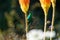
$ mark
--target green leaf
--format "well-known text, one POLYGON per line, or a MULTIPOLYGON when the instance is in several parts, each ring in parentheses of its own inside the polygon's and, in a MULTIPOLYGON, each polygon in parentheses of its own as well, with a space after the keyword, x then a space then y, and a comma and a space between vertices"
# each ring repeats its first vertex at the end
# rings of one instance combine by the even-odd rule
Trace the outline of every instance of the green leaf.
POLYGON ((28 21, 32 20, 32 13, 29 13, 28 18, 27 16, 28 21))

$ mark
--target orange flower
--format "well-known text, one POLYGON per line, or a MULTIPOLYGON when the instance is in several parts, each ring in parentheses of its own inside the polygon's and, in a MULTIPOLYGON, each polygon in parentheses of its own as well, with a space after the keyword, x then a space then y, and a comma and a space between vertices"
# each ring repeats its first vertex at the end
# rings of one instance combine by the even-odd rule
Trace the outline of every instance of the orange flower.
POLYGON ((46 10, 47 12, 51 4, 51 0, 40 0, 41 6, 43 9, 45 13, 46 10))
POLYGON ((19 0, 19 3, 21 8, 24 13, 26 13, 27 12, 29 8, 30 0, 19 0))

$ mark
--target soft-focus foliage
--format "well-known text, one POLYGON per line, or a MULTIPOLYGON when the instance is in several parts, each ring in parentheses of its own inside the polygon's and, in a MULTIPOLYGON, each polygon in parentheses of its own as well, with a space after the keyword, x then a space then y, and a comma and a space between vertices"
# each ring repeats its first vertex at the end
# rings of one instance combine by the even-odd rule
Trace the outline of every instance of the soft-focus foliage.
MULTIPOLYGON (((24 15, 20 8, 21 7, 20 2, 19 2, 20 0, 0 0, 0 30, 2 30, 2 31, 0 31, 0 38, 2 40, 6 39, 7 40, 8 39, 9 40, 9 38, 14 38, 14 40, 19 40, 20 39, 21 40, 22 39, 22 40, 25 39, 26 40, 26 38, 25 35, 27 34, 25 33, 25 23, 24 23, 25 21, 24 21, 24 15), (10 29, 10 28, 12 28, 10 29)), ((32 30, 32 29, 37 29, 37 32, 36 33, 38 35, 38 34, 41 35, 42 32, 40 29, 42 29, 43 31, 44 27, 43 26, 44 26, 44 14, 43 14, 43 11, 42 8, 41 8, 39 0, 30 0, 31 2, 28 2, 26 1, 26 6, 24 6, 22 7, 24 10, 23 10, 25 12, 26 11, 27 12, 28 11, 27 17, 28 16, 27 18, 28 18, 29 21, 29 30, 32 30), (30 15, 30 11, 33 14, 31 16, 29 16, 30 15), (30 17, 33 19, 31 20, 30 17), (28 4, 30 4, 30 6, 28 4), (40 30, 40 32, 38 30, 40 30), (37 33, 38 31, 39 33, 37 33), (29 10, 28 9, 29 8, 29 10), (27 6, 28 5, 28 6, 27 6), (24 7, 24 8, 23 8, 24 7), (32 16, 32 17, 31 16, 32 16), (40 32, 41 32, 41 33, 40 32)), ((56 6, 56 16, 55 16, 55 21, 54 21, 55 23, 54 23, 54 28, 53 28, 54 31, 52 32, 52 34, 54 34, 53 36, 54 38, 55 32, 56 32, 56 35, 55 37, 57 40, 60 40, 60 5, 57 5, 60 4, 60 0, 56 0, 56 5, 55 6, 56 6)), ((50 22, 47 22, 47 32, 46 32, 48 35, 45 36, 49 38, 50 36, 49 36, 49 33, 51 33, 50 30, 51 27, 49 27, 51 25, 51 18, 52 18, 52 7, 50 7, 49 11, 48 11, 48 17, 47 17, 48 19, 47 20, 49 20, 50 22)), ((49 6, 50 3, 50 0, 49 0, 49 3, 48 0, 46 0, 44 2, 46 1, 48 4, 47 5, 49 6)), ((51 3, 52 1, 55 1, 55 0, 51 0, 51 3)), ((25 3, 22 2, 22 4, 24 4, 25 5, 25 3)), ((43 38, 43 34, 41 38, 43 38)), ((22 1, 25 1, 25 0, 22 0, 22 1)), ((43 0, 40 0, 40 1, 43 1, 43 0)), ((30 31, 28 33, 30 33, 30 31)), ((44 4, 45 5, 45 3, 44 4)), ((31 34, 32 34, 33 32, 31 34)), ((35 37, 34 37, 36 39, 35 37)), ((38 38, 38 39, 40 39, 38 38)), ((28 0, 29 1, 29 0, 28 0)), ((54 3, 54 2, 53 2, 54 3)), ((34 31, 35 32, 35 31, 34 31)), ((32 35, 31 35, 32 36, 32 35)), ((54 40, 54 39, 53 40, 54 40)))

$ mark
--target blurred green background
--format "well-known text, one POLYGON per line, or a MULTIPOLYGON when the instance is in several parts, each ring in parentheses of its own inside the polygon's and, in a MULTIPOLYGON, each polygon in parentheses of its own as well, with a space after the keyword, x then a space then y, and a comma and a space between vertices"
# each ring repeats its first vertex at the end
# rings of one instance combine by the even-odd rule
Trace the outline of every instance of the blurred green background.
MULTIPOLYGON (((23 30, 24 32, 25 26, 24 28, 25 24, 24 17, 24 13, 22 11, 18 2, 18 0, 0 0, 0 29, 5 30, 7 30, 9 28, 16 28, 16 30, 23 30)), ((32 14, 32 18, 30 17, 32 19, 28 19, 29 21, 29 30, 32 29, 42 29, 43 31, 44 26, 43 28, 44 22, 44 14, 42 9, 39 3, 39 0, 30 0, 31 2, 30 3, 30 7, 28 11, 28 16, 31 12, 32 14)), ((54 28, 58 31, 56 32, 60 33, 60 7, 59 3, 60 5, 60 0, 56 0, 56 8, 55 17, 54 28)), ((51 22, 52 16, 52 6, 51 6, 48 13, 48 19, 47 20, 51 22)), ((47 30, 51 24, 50 22, 47 26, 47 30)))

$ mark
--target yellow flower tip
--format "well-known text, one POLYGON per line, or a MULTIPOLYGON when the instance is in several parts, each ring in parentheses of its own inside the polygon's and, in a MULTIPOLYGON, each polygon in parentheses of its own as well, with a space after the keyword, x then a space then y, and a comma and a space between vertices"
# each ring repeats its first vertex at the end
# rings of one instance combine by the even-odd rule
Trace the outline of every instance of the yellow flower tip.
POLYGON ((51 4, 51 0, 39 0, 41 4, 41 6, 45 13, 46 16, 49 8, 50 8, 51 4))
POLYGON ((23 12, 26 13, 27 13, 27 12, 29 8, 30 0, 19 0, 19 3, 23 12))
POLYGON ((50 8, 43 8, 44 14, 45 15, 49 14, 48 13, 48 9, 50 8))
POLYGON ((56 0, 51 0, 52 6, 55 6, 56 2, 56 0))
POLYGON ((24 13, 27 13, 29 6, 27 5, 28 6, 21 5, 21 8, 24 13))
POLYGON ((51 0, 52 3, 56 3, 56 0, 51 0))

